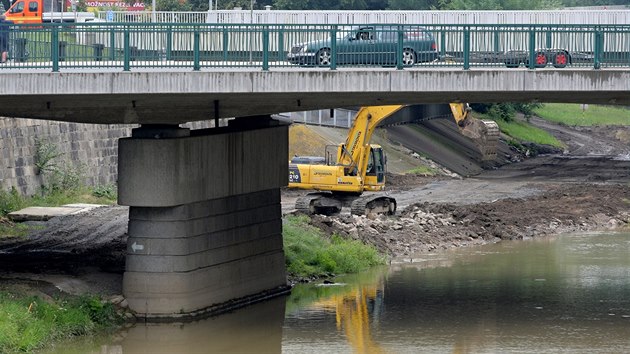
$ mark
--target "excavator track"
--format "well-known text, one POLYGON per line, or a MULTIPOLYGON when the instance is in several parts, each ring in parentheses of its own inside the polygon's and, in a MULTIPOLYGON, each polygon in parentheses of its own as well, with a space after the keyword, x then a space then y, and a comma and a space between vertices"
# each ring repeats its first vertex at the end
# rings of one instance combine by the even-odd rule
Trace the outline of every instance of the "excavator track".
POLYGON ((340 213, 342 208, 342 202, 332 197, 332 193, 318 192, 310 193, 305 196, 301 197, 296 200, 295 207, 297 211, 309 215, 317 214, 328 215, 332 215, 340 213))
POLYGON ((383 195, 371 195, 358 198, 351 203, 351 214, 358 215, 381 214, 393 215, 396 211, 396 201, 394 198, 383 195))

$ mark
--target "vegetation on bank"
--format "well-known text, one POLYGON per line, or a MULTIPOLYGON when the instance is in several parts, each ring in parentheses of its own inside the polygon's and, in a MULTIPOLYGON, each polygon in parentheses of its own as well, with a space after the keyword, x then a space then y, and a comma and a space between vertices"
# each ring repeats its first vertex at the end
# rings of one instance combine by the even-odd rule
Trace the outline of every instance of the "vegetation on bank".
POLYGON ((518 146, 523 142, 529 142, 537 144, 547 145, 559 148, 563 148, 564 144, 558 140, 551 134, 544 130, 533 126, 526 121, 542 107, 542 104, 519 103, 497 103, 489 104, 479 103, 470 105, 481 119, 493 120, 498 124, 501 131, 515 140, 509 142, 518 146), (522 114, 527 120, 520 120, 516 118, 518 113, 522 114))
POLYGON ((108 205, 115 204, 117 199, 116 194, 116 186, 100 186, 95 188, 84 186, 80 186, 76 188, 66 189, 44 190, 37 194, 30 196, 25 196, 21 195, 14 189, 0 191, 0 216, 4 216, 13 211, 32 206, 58 206, 73 203, 81 203, 104 204, 108 205))
POLYGON ((476 104, 471 107, 480 113, 483 119, 491 119, 497 122, 502 132, 516 140, 512 143, 529 142, 563 148, 563 144, 549 133, 531 125, 526 121, 516 119, 516 114, 521 113, 527 120, 530 116, 535 115, 552 122, 572 126, 619 125, 630 125, 630 109, 621 107, 597 105, 567 104, 554 103, 542 104, 501 103, 497 104, 476 104))
POLYGON ((496 120, 496 122, 503 133, 513 138, 519 142, 530 142, 538 144, 548 145, 560 148, 564 148, 564 144, 545 130, 535 127, 524 121, 512 121, 508 122, 503 120, 496 120))
POLYGON ((25 236, 33 226, 14 224, 4 217, 11 212, 33 206, 58 206, 72 203, 115 204, 117 200, 117 190, 115 185, 110 185, 91 187, 86 186, 83 182, 85 179, 83 166, 75 166, 62 159, 64 154, 60 152, 57 146, 44 140, 35 140, 35 149, 34 164, 41 184, 39 190, 36 194, 28 196, 21 195, 15 187, 8 190, 0 190, 0 238, 25 236))
POLYGON ((92 188, 85 186, 80 186, 76 188, 47 190, 42 188, 41 193, 31 196, 24 196, 19 194, 14 188, 10 190, 0 190, 0 238, 25 237, 30 231, 38 228, 38 226, 14 223, 6 218, 7 214, 27 207, 36 206, 60 206, 65 204, 78 203, 85 203, 110 205, 116 203, 116 186, 109 186, 92 188))
POLYGON ((549 103, 533 109, 536 115, 546 120, 561 124, 572 126, 586 126, 609 125, 630 125, 630 109, 613 106, 593 105, 571 104, 549 103))
POLYGON ((123 320, 111 303, 103 301, 97 297, 87 296, 46 300, 23 293, 12 291, 0 291, 0 353, 18 353, 31 352, 48 345, 52 342, 75 336, 92 334, 98 331, 109 329, 121 324, 123 320))
POLYGON ((428 166, 418 166, 406 172, 406 174, 416 175, 427 176, 434 176, 438 173, 435 169, 428 166))
POLYGON ((357 240, 348 240, 334 234, 330 236, 326 235, 319 229, 309 224, 309 217, 304 215, 297 216, 286 216, 283 220, 283 240, 287 271, 289 276, 305 278, 320 277, 340 274, 355 273, 377 265, 385 264, 385 258, 379 254, 376 249, 357 240))

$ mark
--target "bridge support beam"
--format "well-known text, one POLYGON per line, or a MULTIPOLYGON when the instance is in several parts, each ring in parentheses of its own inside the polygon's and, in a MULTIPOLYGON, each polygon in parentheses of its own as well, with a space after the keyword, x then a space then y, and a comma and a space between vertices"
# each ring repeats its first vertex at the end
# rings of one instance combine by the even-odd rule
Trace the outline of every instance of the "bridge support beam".
POLYGON ((123 292, 132 310, 148 318, 191 316, 219 311, 229 303, 231 307, 287 292, 284 255, 282 250, 280 187, 287 184, 288 128, 275 121, 257 118, 245 120, 247 124, 233 124, 227 127, 193 131, 172 126, 144 126, 134 130, 131 138, 119 139, 119 204, 130 206, 126 271, 123 278, 123 292))

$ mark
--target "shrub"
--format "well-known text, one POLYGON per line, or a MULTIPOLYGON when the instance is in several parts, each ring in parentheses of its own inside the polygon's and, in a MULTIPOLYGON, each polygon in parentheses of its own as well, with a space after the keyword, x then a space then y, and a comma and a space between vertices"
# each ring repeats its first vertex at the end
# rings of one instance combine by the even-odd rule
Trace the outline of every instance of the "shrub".
POLYGON ((338 235, 327 236, 321 230, 309 224, 310 218, 305 215, 300 216, 289 216, 284 219, 283 232, 284 249, 286 260, 287 270, 290 275, 304 277, 317 277, 337 274, 358 272, 380 264, 384 264, 384 259, 373 246, 354 240, 348 240, 338 235))

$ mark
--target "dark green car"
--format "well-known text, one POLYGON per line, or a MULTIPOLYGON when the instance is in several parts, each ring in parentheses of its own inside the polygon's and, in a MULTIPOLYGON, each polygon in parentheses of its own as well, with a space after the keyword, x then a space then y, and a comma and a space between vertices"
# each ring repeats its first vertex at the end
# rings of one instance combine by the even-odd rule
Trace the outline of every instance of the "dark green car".
MULTIPOLYGON (((336 65, 396 65, 400 59, 403 66, 411 66, 420 62, 430 62, 438 59, 437 47, 433 35, 425 29, 418 26, 371 25, 367 26, 354 26, 347 30, 339 30, 334 42, 336 53, 336 65)), ((324 66, 328 66, 332 63, 333 43, 330 39, 312 41, 295 45, 291 49, 287 56, 287 60, 294 64, 324 66)))

